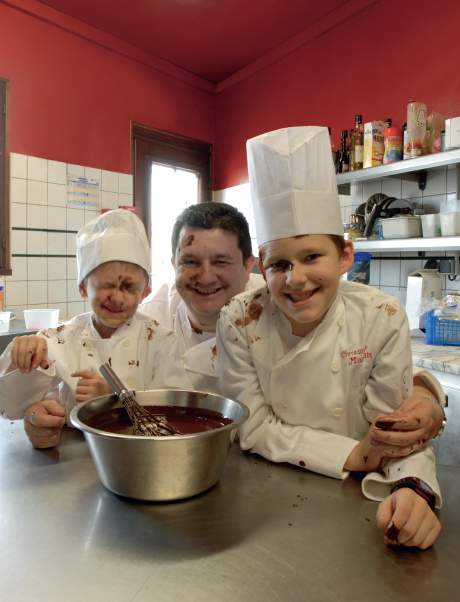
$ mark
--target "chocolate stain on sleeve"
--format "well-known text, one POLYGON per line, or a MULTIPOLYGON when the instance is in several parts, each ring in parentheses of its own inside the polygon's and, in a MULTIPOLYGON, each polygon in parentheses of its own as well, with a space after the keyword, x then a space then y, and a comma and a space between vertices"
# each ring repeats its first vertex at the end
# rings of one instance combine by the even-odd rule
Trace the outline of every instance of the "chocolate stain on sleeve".
POLYGON ((65 325, 64 324, 56 328, 57 333, 58 332, 62 332, 65 328, 65 325))
POLYGON ((392 306, 388 304, 386 304, 385 309, 386 314, 387 312, 388 317, 391 317, 397 313, 397 310, 392 306))
POLYGON ((262 338, 260 337, 259 337, 254 334, 252 335, 251 335, 250 339, 250 343, 253 344, 262 338))
POLYGON ((375 307, 375 309, 381 309, 383 305, 383 303, 381 303, 381 304, 375 307))
POLYGON ((230 323, 228 326, 229 331, 231 329, 233 329, 233 327, 230 323))
POLYGON ((212 356, 211 361, 214 361, 217 356, 217 349, 216 345, 211 348, 210 348, 212 352, 212 356))
POLYGON ((110 358, 109 356, 108 361, 109 365, 112 366, 111 356, 110 358))
POLYGON ((244 323, 241 318, 237 318, 235 321, 236 326, 238 326, 240 328, 244 328, 244 323))
POLYGON ((93 357, 93 354, 89 353, 87 355, 91 357, 93 357))
POLYGON ((57 341, 58 344, 65 344, 65 341, 62 339, 58 338, 57 341))
POLYGON ((153 328, 149 327, 148 328, 148 340, 152 340, 156 332, 153 328))
POLYGON ((129 362, 129 366, 134 365, 135 365, 136 361, 135 363, 135 360, 130 360, 129 362))

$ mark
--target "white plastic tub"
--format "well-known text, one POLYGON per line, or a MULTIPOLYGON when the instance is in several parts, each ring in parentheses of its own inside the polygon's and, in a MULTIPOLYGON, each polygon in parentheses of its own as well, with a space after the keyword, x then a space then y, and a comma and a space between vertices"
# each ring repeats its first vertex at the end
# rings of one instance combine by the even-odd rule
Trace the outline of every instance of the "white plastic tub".
POLYGON ((11 312, 0 312, 0 333, 4 333, 9 331, 10 319, 11 312))
POLYGON ((420 216, 399 216, 397 217, 382 219, 381 221, 383 232, 384 239, 395 239, 416 238, 422 236, 422 228, 420 216))
POLYGON ((440 215, 442 236, 460 236, 460 212, 452 212, 450 213, 441 213, 440 215))
POLYGON ((24 315, 25 323, 26 328, 30 330, 38 330, 57 327, 59 322, 59 309, 32 309, 23 311, 24 315))
POLYGON ((440 214, 429 214, 427 215, 422 215, 421 218, 423 237, 434 237, 441 236, 440 214))

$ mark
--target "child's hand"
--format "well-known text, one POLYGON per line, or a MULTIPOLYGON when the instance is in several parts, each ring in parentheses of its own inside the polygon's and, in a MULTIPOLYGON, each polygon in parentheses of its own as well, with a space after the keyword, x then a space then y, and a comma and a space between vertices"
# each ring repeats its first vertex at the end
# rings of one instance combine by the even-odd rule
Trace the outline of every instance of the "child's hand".
POLYGON ((13 340, 13 344, 11 352, 12 358, 12 367, 19 370, 22 373, 30 373, 32 369, 36 369, 40 366, 44 369, 48 369, 50 361, 47 355, 47 344, 46 339, 35 335, 26 335, 21 337, 17 337, 13 340))
POLYGON ((76 392, 77 393, 75 399, 77 403, 83 402, 100 396, 112 394, 114 392, 103 377, 88 370, 78 370, 70 374, 74 377, 80 377, 80 379, 77 383, 76 392))
POLYGON ((353 471, 363 471, 368 472, 376 470, 380 465, 383 456, 385 455, 377 449, 373 448, 370 443, 369 433, 372 428, 376 428, 374 422, 363 440, 359 442, 357 446, 353 449, 344 465, 344 470, 353 471))
POLYGON ((407 488, 403 488, 396 491, 380 503, 377 513, 377 523, 380 529, 387 529, 383 541, 388 545, 414 546, 425 550, 434 543, 441 529, 441 524, 427 502, 413 490, 407 488))
POLYGON ((46 399, 36 403, 29 407, 24 416, 24 429, 30 441, 35 448, 42 449, 53 447, 59 440, 62 428, 65 423, 65 411, 56 400, 50 399, 46 399))

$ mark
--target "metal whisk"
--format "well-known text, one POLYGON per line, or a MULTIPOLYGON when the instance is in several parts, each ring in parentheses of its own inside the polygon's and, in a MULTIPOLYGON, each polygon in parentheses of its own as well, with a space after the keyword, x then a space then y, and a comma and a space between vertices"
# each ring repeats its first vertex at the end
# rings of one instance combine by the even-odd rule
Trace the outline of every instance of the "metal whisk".
POLYGON ((127 393, 127 389, 125 385, 118 377, 109 364, 106 363, 100 366, 100 371, 102 375, 121 400, 133 425, 133 435, 146 436, 164 436, 180 434, 175 428, 163 422, 144 408, 143 406, 138 403, 127 393))

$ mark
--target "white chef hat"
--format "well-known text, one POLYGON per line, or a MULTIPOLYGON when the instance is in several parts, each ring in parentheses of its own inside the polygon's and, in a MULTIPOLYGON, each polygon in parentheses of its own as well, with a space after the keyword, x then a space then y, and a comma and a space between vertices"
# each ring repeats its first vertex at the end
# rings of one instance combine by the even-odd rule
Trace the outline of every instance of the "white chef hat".
POLYGON ((250 188, 256 227, 257 238, 259 246, 273 240, 307 234, 320 234, 343 235, 342 218, 334 168, 332 159, 330 138, 327 127, 305 126, 287 128, 267 133, 247 141, 248 164, 250 188))
POLYGON ((77 251, 78 283, 79 285, 90 272, 100 265, 110 261, 120 261, 132 263, 142 267, 149 275, 151 270, 151 253, 144 225, 136 215, 126 209, 118 209, 105 213, 94 219, 80 229, 76 237, 77 251))

